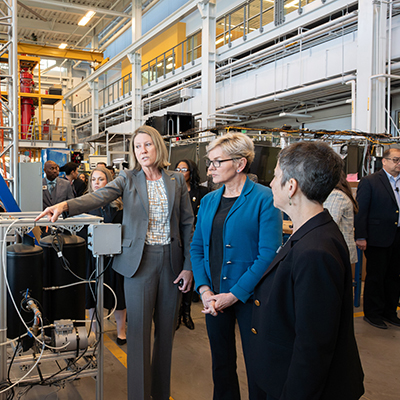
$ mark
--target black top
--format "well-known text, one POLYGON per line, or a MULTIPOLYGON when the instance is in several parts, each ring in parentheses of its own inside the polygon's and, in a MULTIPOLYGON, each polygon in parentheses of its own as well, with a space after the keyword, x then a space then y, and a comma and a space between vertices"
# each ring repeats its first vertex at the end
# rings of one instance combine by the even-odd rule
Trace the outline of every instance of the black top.
POLYGON ((220 292, 220 282, 223 258, 224 247, 223 238, 223 229, 225 220, 231 208, 237 199, 239 197, 230 198, 222 197, 220 204, 213 220, 211 236, 210 247, 210 267, 213 290, 216 294, 220 292))
POLYGON ((192 188, 189 192, 189 194, 193 211, 194 216, 195 218, 194 222, 194 226, 196 225, 197 219, 198 210, 200 206, 200 202, 203 197, 208 193, 208 188, 200 186, 199 186, 192 188))
POLYGON ((73 189, 75 197, 77 197, 81 196, 86 192, 87 188, 86 184, 80 179, 78 178, 73 181, 73 189))
MULTIPOLYGON (((112 269, 112 259, 105 257, 105 268, 110 262, 110 264, 104 273, 104 282, 110 286, 116 294, 117 300, 117 310, 122 310, 126 308, 123 281, 125 278, 112 269)), ((119 210, 109 204, 104 207, 90 211, 89 214, 104 217, 104 223, 122 223, 123 210, 119 210)), ((114 297, 108 288, 104 287, 104 307, 107 309, 113 309, 115 300, 114 297)), ((87 249, 87 278, 89 278, 96 267, 96 260, 93 256, 91 251, 87 249)), ((86 297, 86 309, 94 308, 97 305, 89 288, 87 286, 86 297)))

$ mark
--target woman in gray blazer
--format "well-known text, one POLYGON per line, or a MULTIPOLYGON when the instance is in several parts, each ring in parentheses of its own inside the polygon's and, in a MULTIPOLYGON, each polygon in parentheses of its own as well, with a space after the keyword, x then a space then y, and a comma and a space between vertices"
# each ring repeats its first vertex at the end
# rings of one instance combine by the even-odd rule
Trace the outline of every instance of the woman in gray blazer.
POLYGON ((128 322, 128 400, 154 400, 169 400, 170 393, 171 353, 181 294, 189 291, 192 284, 192 276, 189 249, 193 228, 193 214, 185 181, 182 174, 163 169, 169 165, 167 150, 162 137, 154 128, 143 126, 135 131, 132 138, 132 151, 133 169, 121 172, 117 178, 102 188, 93 193, 49 207, 36 218, 39 219, 46 215, 50 221, 55 222, 60 214, 65 211, 74 215, 104 206, 121 196, 124 204, 122 227, 122 253, 116 256, 112 268, 125 277, 124 282, 128 322), (152 319, 155 325, 153 350, 151 353, 151 333, 152 319))

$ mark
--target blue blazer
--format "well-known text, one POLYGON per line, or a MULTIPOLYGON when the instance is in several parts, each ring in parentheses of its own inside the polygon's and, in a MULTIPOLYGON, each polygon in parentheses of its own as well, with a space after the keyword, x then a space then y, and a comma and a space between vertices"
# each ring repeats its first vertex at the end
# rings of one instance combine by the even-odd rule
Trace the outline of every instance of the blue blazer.
MULTIPOLYGON (((250 298, 256 285, 259 281, 275 256, 277 248, 282 244, 282 219, 280 211, 273 206, 272 192, 270 188, 255 183, 247 178, 241 193, 228 214, 223 226, 223 236, 224 250, 220 286, 221 293, 233 293, 240 301, 245 302, 250 298)), ((213 221, 226 186, 206 195, 201 201, 196 228, 191 246, 191 259, 196 288, 206 284, 212 288, 209 254, 211 233, 213 221)))

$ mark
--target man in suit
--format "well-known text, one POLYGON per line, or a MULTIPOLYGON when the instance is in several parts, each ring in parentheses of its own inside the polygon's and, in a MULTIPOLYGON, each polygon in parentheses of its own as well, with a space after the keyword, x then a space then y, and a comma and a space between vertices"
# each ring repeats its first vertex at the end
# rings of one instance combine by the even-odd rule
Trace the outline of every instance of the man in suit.
POLYGON ((47 161, 44 166, 44 170, 46 177, 42 179, 43 191, 43 209, 50 206, 54 205, 62 201, 67 200, 75 198, 73 192, 70 182, 66 180, 58 177, 59 173, 59 166, 53 161, 47 161))
POLYGON ((400 186, 400 149, 392 148, 384 152, 382 161, 383 169, 362 179, 359 184, 357 192, 357 199, 359 206, 359 211, 355 218, 355 235, 357 247, 364 251, 367 259, 366 270, 366 277, 364 291, 364 320, 376 328, 387 329, 388 327, 385 321, 400 328, 400 320, 397 315, 397 308, 400 292, 400 216, 399 212, 400 204, 399 190, 400 186))

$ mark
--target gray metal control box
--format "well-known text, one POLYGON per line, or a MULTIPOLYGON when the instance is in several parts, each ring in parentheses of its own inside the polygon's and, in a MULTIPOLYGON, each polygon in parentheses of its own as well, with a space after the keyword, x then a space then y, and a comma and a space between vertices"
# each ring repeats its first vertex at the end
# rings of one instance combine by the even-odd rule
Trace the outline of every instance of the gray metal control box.
POLYGON ((96 225, 89 225, 88 230, 88 239, 87 237, 88 248, 92 251, 93 255, 104 255, 121 254, 122 228, 121 224, 113 224, 103 223, 96 225))

